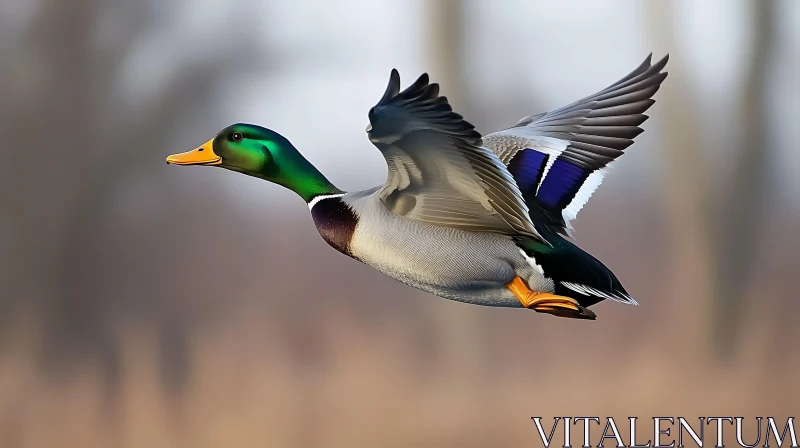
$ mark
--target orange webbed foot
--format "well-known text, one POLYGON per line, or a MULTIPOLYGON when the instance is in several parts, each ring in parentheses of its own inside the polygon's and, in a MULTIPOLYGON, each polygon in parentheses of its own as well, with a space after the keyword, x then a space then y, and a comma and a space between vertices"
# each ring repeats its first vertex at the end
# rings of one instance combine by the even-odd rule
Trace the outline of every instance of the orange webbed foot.
POLYGON ((594 320, 597 318, 595 313, 579 304, 576 300, 568 297, 541 292, 533 292, 518 275, 507 286, 519 300, 523 306, 538 312, 550 314, 560 317, 594 320))

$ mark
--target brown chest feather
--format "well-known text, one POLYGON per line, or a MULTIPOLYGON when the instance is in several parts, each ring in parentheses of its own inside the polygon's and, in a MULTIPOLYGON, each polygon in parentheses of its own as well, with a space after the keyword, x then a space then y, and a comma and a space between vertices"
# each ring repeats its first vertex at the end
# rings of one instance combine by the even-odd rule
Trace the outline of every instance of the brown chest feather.
POLYGON ((328 198, 320 201, 313 206, 311 213, 314 222, 320 234, 329 245, 340 252, 348 256, 353 257, 350 247, 350 242, 355 231, 358 220, 358 218, 350 207, 339 198, 328 198))

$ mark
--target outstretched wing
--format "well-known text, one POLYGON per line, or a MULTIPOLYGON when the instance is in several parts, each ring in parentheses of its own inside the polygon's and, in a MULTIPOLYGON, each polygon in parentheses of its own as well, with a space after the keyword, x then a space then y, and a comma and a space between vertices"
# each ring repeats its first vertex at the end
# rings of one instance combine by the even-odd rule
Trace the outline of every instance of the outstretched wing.
POLYGON ((481 135, 460 115, 454 112, 445 97, 439 95, 439 84, 430 84, 428 75, 424 74, 401 93, 399 74, 393 69, 386 91, 378 104, 369 111, 370 125, 367 130, 370 140, 382 153, 388 165, 388 177, 378 196, 388 209, 407 218, 442 226, 480 232, 493 232, 518 237, 531 237, 543 240, 532 224, 527 207, 513 178, 505 166, 492 151, 481 146, 481 135))
POLYGON ((494 151, 508 167, 519 186, 527 203, 532 207, 536 204, 550 217, 550 227, 560 233, 569 235, 570 223, 602 182, 606 166, 620 156, 623 152, 643 130, 639 126, 649 117, 642 114, 654 104, 653 96, 667 75, 663 70, 668 60, 668 55, 651 66, 651 54, 640 66, 623 78, 600 92, 553 111, 522 119, 514 127, 484 136, 483 144, 494 151))

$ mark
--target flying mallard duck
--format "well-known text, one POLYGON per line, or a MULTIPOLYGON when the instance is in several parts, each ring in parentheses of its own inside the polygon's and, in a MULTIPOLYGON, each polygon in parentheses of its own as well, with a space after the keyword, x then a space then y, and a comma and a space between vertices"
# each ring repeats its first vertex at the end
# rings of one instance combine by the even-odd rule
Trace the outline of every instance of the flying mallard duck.
POLYGON ((362 191, 346 193, 332 184, 284 137, 270 129, 248 124, 230 125, 198 149, 167 157, 170 164, 217 166, 274 182, 294 191, 307 202, 314 222, 322 238, 336 250, 408 285, 448 299, 481 305, 526 308, 563 317, 593 319, 597 316, 588 307, 606 299, 636 305, 612 271, 570 241, 571 222, 603 180, 606 166, 620 156, 642 130, 639 126, 649 117, 643 114, 655 101, 651 98, 667 75, 663 70, 669 56, 652 65, 650 55, 638 68, 606 89, 560 109, 524 118, 513 127, 484 136, 454 111, 425 73, 402 92, 398 72, 394 69, 383 97, 369 112, 368 138, 381 151, 389 167, 386 184, 362 191))

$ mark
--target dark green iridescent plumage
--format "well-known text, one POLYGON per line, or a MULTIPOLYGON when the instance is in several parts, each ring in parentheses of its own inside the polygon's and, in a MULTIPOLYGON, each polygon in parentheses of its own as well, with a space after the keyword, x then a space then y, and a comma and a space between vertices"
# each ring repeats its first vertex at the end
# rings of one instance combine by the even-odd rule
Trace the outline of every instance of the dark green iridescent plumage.
POLYGON ((294 191, 307 202, 311 201, 315 196, 340 193, 338 189, 307 160, 295 148, 286 138, 275 132, 265 128, 246 124, 235 124, 221 131, 214 140, 214 152, 222 158, 222 167, 273 182, 294 191), (241 134, 241 141, 235 141, 235 134, 241 134))

